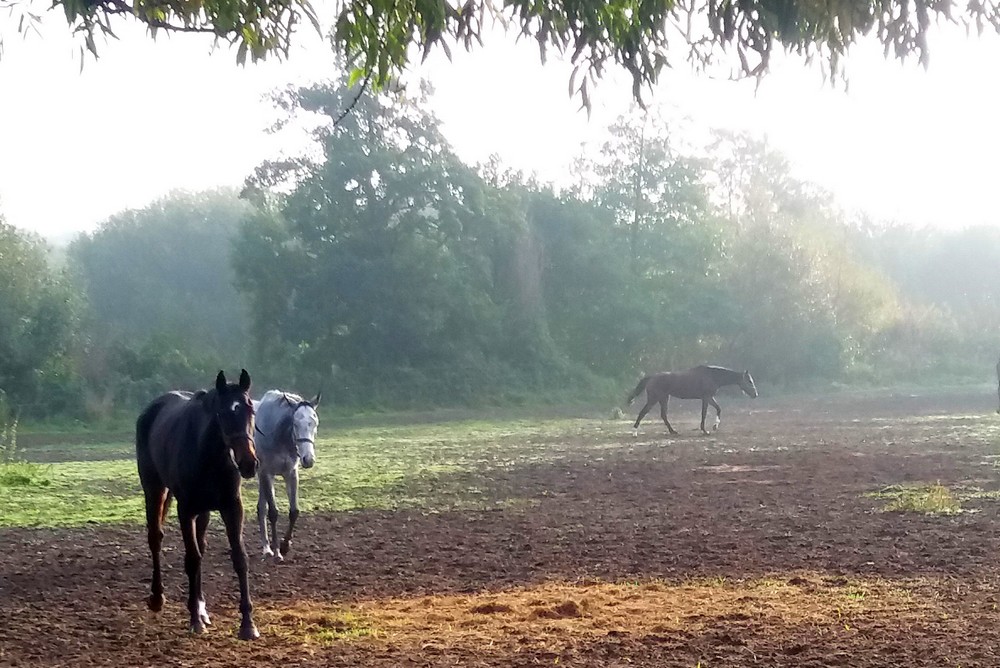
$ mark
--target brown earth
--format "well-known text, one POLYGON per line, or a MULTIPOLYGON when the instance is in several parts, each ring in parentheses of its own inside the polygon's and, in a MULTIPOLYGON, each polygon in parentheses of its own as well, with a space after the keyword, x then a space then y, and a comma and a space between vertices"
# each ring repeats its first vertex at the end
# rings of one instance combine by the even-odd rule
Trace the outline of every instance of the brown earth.
MULTIPOLYGON (((215 625, 202 637, 189 637, 182 605, 185 585, 177 530, 167 533, 165 562, 168 604, 158 616, 143 608, 149 580, 149 560, 141 527, 99 527, 64 530, 0 529, 0 666, 687 666, 1000 666, 1000 502, 988 492, 999 490, 1000 419, 986 394, 965 396, 814 399, 803 403, 725 398, 723 429, 711 438, 694 435, 691 403, 671 407, 683 435, 668 439, 661 423, 648 419, 639 438, 632 438, 626 423, 595 422, 593 433, 561 444, 562 459, 461 475, 481 491, 480 510, 365 512, 302 516, 290 560, 280 565, 252 559, 252 582, 262 639, 249 644, 236 641, 235 582, 218 528, 213 528, 205 568, 206 592, 215 625), (952 516, 881 512, 885 501, 867 495, 889 485, 940 482, 961 497, 964 512, 952 516)), ((249 526, 245 535, 252 555, 257 538, 249 526)))

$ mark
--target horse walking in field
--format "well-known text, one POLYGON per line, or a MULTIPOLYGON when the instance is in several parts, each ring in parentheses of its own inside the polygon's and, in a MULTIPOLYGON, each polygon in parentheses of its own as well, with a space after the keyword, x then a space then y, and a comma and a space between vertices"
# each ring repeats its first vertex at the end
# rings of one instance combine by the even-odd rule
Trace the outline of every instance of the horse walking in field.
POLYGON ((273 556, 280 562, 289 551, 293 530, 299 514, 298 501, 299 466, 307 470, 315 464, 315 441, 319 420, 316 410, 321 398, 321 392, 311 401, 304 400, 301 396, 278 390, 269 390, 260 401, 254 401, 259 439, 257 445, 257 452, 260 462, 258 477, 259 493, 257 514, 263 557, 273 556), (278 513, 274 493, 274 480, 279 475, 284 478, 289 505, 288 528, 279 546, 277 527, 278 513))
POLYGON ((681 399, 701 399, 702 403, 700 428, 703 433, 708 434, 705 424, 708 405, 712 405, 717 413, 713 431, 717 429, 721 422, 721 408, 714 397, 719 388, 728 385, 738 385, 743 392, 752 398, 756 398, 758 393, 750 373, 746 371, 740 372, 720 367, 702 365, 683 372, 666 372, 649 375, 641 379, 636 387, 629 396, 627 401, 629 406, 642 391, 646 390, 647 402, 640 411, 633 427, 633 434, 637 435, 640 422, 655 404, 660 403, 661 416, 671 434, 676 434, 667 417, 667 404, 670 396, 681 399))
POLYGON ((190 614, 191 633, 201 633, 210 623, 202 588, 201 563, 206 547, 206 532, 212 510, 218 511, 225 525, 233 566, 239 579, 241 624, 238 638, 249 641, 260 636, 252 618, 252 604, 249 590, 247 557, 242 537, 244 515, 241 494, 241 478, 252 479, 257 468, 254 438, 254 412, 249 393, 251 378, 243 369, 238 384, 228 384, 223 372, 219 371, 214 389, 191 392, 173 391, 158 397, 139 415, 136 427, 136 452, 139 475, 145 498, 147 531, 153 566, 152 584, 147 606, 155 612, 161 610, 164 602, 160 562, 163 527, 172 497, 177 499, 177 513, 185 548, 184 564, 189 583, 187 606, 190 614))

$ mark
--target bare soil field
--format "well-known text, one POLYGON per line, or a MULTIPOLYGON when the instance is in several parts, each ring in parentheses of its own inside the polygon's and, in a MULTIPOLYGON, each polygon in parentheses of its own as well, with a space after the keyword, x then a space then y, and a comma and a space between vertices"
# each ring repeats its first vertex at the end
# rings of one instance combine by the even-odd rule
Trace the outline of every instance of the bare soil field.
MULTIPOLYGON (((105 524, 61 529, 0 528, 0 665, 9 666, 633 666, 1000 666, 1000 422, 990 393, 942 395, 841 396, 794 401, 723 397, 723 426, 714 436, 698 436, 695 404, 672 402, 671 419, 682 435, 669 438, 661 422, 648 417, 636 439, 627 420, 598 420, 546 443, 558 456, 517 460, 475 470, 450 471, 421 481, 421 487, 474 490, 476 502, 467 507, 303 513, 289 559, 280 564, 258 559, 253 495, 248 494, 246 535, 260 641, 236 641, 236 586, 218 519, 211 530, 203 580, 214 624, 204 636, 189 636, 184 605, 186 586, 179 532, 172 522, 165 541, 166 610, 156 615, 145 609, 151 566, 142 526, 105 524), (926 512, 908 504, 932 485, 951 505, 926 512)), ((333 440, 320 465, 336 468, 336 433, 325 433, 333 440)), ((508 443, 501 436, 491 445, 502 463, 508 443)))

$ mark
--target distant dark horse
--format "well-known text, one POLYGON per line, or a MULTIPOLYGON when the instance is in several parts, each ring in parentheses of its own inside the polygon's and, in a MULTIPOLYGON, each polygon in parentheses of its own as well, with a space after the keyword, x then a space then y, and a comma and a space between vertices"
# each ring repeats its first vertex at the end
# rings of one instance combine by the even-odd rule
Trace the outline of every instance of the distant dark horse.
POLYGON ((738 385, 749 397, 756 398, 758 393, 749 371, 740 372, 720 367, 703 365, 681 372, 667 372, 650 375, 643 378, 628 397, 628 405, 645 389, 648 401, 640 411, 633 428, 636 435, 640 422, 654 405, 659 403, 661 408, 661 416, 672 435, 677 433, 670 424, 667 417, 667 404, 670 396, 682 399, 701 399, 702 404, 700 429, 706 434, 705 422, 708 404, 712 405, 717 413, 713 430, 717 429, 721 421, 721 408, 714 398, 718 388, 729 385, 738 385))
POLYGON ((224 373, 220 370, 213 390, 193 393, 176 391, 159 396, 138 417, 136 429, 136 450, 139 475, 144 493, 149 547, 152 555, 153 571, 149 609, 159 612, 164 602, 160 563, 160 552, 163 535, 162 527, 168 513, 171 496, 177 498, 177 511, 185 548, 185 568, 189 581, 188 605, 191 632, 200 633, 210 623, 202 590, 201 562, 206 546, 205 536, 211 510, 218 510, 225 524, 233 565, 239 579, 241 623, 239 638, 246 640, 257 638, 259 634, 252 620, 252 604, 249 591, 247 557, 242 540, 243 510, 241 495, 241 478, 252 479, 257 468, 254 438, 254 413, 249 393, 251 378, 243 369, 238 384, 227 384, 224 373))

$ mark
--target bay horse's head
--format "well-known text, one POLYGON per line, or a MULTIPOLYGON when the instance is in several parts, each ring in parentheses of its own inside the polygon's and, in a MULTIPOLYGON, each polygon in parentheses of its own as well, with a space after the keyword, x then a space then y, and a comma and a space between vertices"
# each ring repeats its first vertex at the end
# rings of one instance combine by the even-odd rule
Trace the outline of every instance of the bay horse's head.
POLYGON ((741 390, 748 396, 752 398, 758 398, 758 392, 753 379, 748 370, 745 370, 742 375, 738 383, 741 390))
POLYGON ((320 403, 322 392, 320 391, 313 400, 307 401, 292 402, 287 395, 283 395, 283 400, 292 407, 292 413, 289 428, 291 432, 290 436, 295 450, 303 468, 310 469, 315 463, 315 440, 319 423, 319 418, 315 409, 320 403))
POLYGON ((255 424, 253 407, 250 397, 251 378, 247 371, 242 369, 238 384, 227 383, 224 372, 220 370, 216 380, 216 400, 212 408, 220 429, 225 446, 229 450, 241 476, 248 480, 255 475, 258 464, 254 440, 255 424))

